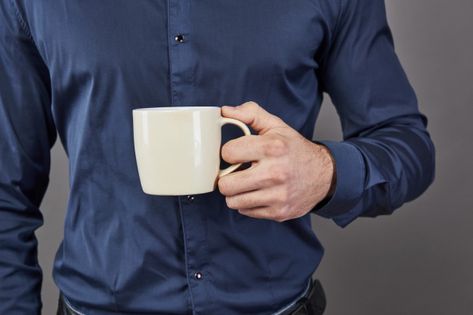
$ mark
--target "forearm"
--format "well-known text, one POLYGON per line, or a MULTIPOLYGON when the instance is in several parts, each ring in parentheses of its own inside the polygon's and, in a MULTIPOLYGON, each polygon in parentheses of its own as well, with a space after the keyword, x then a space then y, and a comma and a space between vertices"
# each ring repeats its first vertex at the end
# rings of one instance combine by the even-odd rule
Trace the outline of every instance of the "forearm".
POLYGON ((34 232, 44 222, 38 207, 47 188, 50 166, 50 150, 56 139, 56 132, 50 107, 51 102, 50 75, 37 49, 25 22, 15 1, 0 1, 0 8, 0 220, 0 314, 17 315, 39 315, 42 306, 40 297, 42 276, 37 257, 37 242, 34 232))
POLYGON ((42 277, 42 273, 37 260, 37 241, 32 231, 38 228, 42 223, 42 219, 39 215, 33 216, 29 216, 28 211, 20 214, 17 209, 13 209, 14 204, 4 198, 4 187, 0 187, 0 314, 25 315, 31 315, 40 314, 41 310, 41 297, 40 297, 42 277))
POLYGON ((421 195, 433 181, 435 174, 435 149, 431 139, 420 119, 412 116, 407 116, 395 120, 380 128, 374 130, 365 137, 357 137, 350 141, 360 149, 364 158, 366 167, 365 202, 370 205, 361 213, 365 216, 375 216, 381 214, 389 214, 406 202, 410 201, 421 195))
POLYGON ((319 141, 330 149, 336 162, 336 169, 339 173, 333 196, 315 207, 313 211, 323 216, 331 218, 339 225, 345 226, 359 216, 374 216, 391 213, 404 203, 414 199, 423 193, 432 182, 435 175, 435 151, 434 146, 426 129, 426 121, 422 114, 397 117, 362 132, 355 137, 348 138, 341 142, 329 141, 319 141))

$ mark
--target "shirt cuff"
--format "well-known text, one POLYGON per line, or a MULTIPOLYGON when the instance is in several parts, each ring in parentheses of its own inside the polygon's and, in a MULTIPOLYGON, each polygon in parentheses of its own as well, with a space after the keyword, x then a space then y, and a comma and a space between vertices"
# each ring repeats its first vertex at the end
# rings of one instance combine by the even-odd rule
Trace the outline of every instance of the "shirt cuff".
POLYGON ((365 173, 365 164, 360 150, 354 145, 346 141, 341 142, 328 140, 312 140, 313 142, 327 147, 332 155, 335 162, 335 168, 336 176, 335 189, 332 195, 318 203, 311 211, 311 212, 327 218, 334 218, 350 211, 360 200, 364 191, 365 173))

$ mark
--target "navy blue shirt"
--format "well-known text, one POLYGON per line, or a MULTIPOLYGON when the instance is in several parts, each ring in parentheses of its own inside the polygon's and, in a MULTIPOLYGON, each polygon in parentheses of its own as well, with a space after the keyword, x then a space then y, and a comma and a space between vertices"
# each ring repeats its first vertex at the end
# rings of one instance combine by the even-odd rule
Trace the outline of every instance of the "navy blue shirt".
MULTIPOLYGON (((59 137, 69 159, 70 190, 65 221, 64 238, 57 252, 53 272, 55 282, 73 306, 85 314, 272 314, 302 293, 321 260, 323 249, 311 227, 310 213, 332 219, 343 227, 359 217, 388 214, 421 194, 434 179, 434 147, 427 130, 427 118, 419 110, 415 94, 396 56, 383 0, 261 0, 257 1, 125 0, 1 0, 0 9, 0 314, 40 314, 40 290, 42 275, 37 259, 37 243, 34 232, 44 222, 39 207, 47 187, 50 168, 50 149, 59 137), (311 140, 324 92, 330 95, 340 117, 344 141, 312 139, 328 147, 335 158, 337 178, 334 195, 320 203, 307 215, 283 222, 251 218, 229 209, 219 191, 192 196, 152 196, 143 193, 139 181, 132 140, 132 109, 152 106, 237 105, 251 99, 311 140)), ((240 131, 226 128, 223 140, 240 136, 240 131)))

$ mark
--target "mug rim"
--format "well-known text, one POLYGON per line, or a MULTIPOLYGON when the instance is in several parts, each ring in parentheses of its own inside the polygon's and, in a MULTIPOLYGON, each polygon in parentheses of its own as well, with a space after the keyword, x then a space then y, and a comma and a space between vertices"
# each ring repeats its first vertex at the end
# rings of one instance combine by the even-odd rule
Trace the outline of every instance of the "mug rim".
POLYGON ((133 112, 152 112, 157 111, 155 112, 175 111, 196 110, 212 110, 219 109, 222 107, 216 106, 200 106, 196 105, 198 106, 173 106, 155 107, 151 107, 139 108, 133 109, 133 112))

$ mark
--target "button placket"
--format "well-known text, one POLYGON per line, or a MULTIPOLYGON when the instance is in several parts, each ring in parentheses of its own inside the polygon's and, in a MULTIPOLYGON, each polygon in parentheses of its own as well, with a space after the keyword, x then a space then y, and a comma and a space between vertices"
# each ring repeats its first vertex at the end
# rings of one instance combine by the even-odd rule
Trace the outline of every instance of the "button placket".
POLYGON ((205 200, 199 203, 195 195, 185 195, 180 197, 182 207, 183 223, 183 231, 185 235, 186 253, 187 258, 186 262, 187 266, 187 278, 193 302, 193 310, 195 314, 205 314, 208 312, 206 308, 209 303, 207 290, 208 284, 205 280, 205 267, 208 262, 206 261, 207 231, 207 227, 205 209, 202 208, 205 200))
POLYGON ((192 77, 195 60, 194 54, 191 50, 189 43, 191 39, 190 14, 190 0, 168 0, 169 5, 168 36, 168 40, 170 77, 171 99, 173 105, 181 105, 187 102, 186 97, 191 92, 192 82, 192 77))
MULTIPOLYGON (((193 314, 208 314, 209 300, 208 284, 204 276, 206 272, 205 267, 206 262, 204 252, 207 241, 207 230, 204 205, 200 203, 194 195, 179 196, 181 224, 184 244, 183 248, 185 268, 191 306, 193 314)), ((197 62, 197 57, 192 44, 192 35, 190 9, 190 0, 168 0, 168 36, 170 88, 171 101, 173 106, 179 106, 193 101, 193 71, 197 62)))

